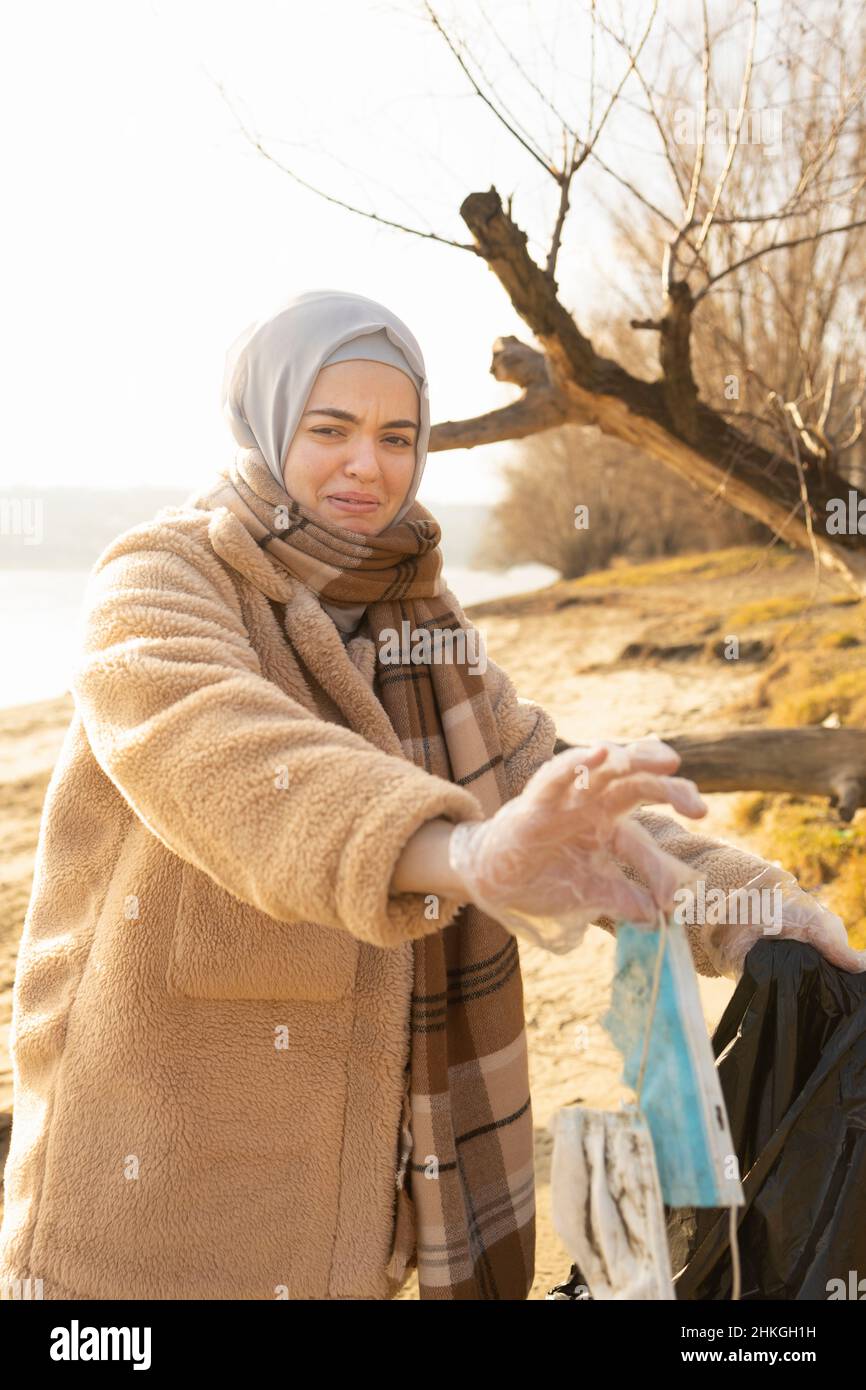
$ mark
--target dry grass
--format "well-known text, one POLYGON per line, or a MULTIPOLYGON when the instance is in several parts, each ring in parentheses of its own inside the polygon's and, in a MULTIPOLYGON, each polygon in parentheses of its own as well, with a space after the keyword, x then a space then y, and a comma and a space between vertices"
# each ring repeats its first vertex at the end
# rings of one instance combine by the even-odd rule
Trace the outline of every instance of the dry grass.
POLYGON ((866 816, 862 811, 853 825, 844 826, 822 799, 762 794, 747 794, 738 800, 734 821, 742 831, 755 839, 759 851, 767 857, 780 862, 794 873, 802 887, 811 890, 820 889, 820 899, 847 924, 851 945, 859 949, 866 948, 866 816))
POLYGON ((609 569, 593 572, 570 582, 575 590, 591 588, 628 588, 674 582, 686 576, 698 577, 706 581, 747 575, 750 570, 765 568, 775 573, 785 570, 796 560, 791 552, 757 546, 736 546, 715 551, 675 556, 636 565, 629 564, 615 565, 609 569))
MULTIPOLYGON (((803 595, 777 595, 742 606, 731 618, 745 628, 771 625, 774 659, 764 672, 749 703, 767 725, 781 727, 827 724, 866 730, 866 678, 864 602, 851 595, 833 595, 803 606, 803 595), (780 620, 800 610, 809 616, 786 624, 780 620), (845 624, 840 626, 841 608, 845 610, 845 624)), ((758 794, 741 797, 737 812, 741 827, 754 836, 761 852, 792 871, 805 888, 821 889, 821 899, 846 922, 852 946, 866 948, 866 811, 860 811, 851 825, 844 825, 823 799, 758 794)))

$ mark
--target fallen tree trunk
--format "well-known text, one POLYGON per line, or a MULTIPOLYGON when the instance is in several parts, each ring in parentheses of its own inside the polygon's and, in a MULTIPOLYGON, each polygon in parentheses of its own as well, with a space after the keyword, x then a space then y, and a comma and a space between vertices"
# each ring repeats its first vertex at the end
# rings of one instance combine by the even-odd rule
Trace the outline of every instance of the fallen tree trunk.
MULTIPOLYGON (((866 805, 866 730, 811 728, 764 728, 725 732, 659 736, 681 755, 682 763, 676 774, 694 780, 701 792, 768 791, 805 796, 827 796, 843 822, 851 821, 858 808, 866 805)), ((575 746, 558 737, 554 750, 555 755, 575 746)))

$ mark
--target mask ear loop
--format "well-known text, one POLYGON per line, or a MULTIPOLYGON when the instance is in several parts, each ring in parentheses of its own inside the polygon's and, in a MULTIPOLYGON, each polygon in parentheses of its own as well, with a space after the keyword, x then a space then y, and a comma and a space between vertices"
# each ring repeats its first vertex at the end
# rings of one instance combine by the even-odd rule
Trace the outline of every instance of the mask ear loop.
MULTIPOLYGON (((658 1000, 663 962, 667 938, 667 915, 658 907, 659 946, 656 958, 647 1024, 636 1088, 636 1105, 639 1110, 641 1095, 649 1052, 650 1041, 658 1000)), ((732 1286, 731 1301, 739 1301, 741 1292, 741 1274, 737 1226, 736 1207, 732 1204, 729 1208, 729 1239, 732 1267, 732 1286)))
POLYGON ((665 914, 658 908, 659 946, 656 958, 647 1025, 644 1039, 641 1062, 636 1087, 636 1103, 639 1109, 642 1088, 648 1059, 650 1041, 658 999, 667 932, 667 923, 665 914))

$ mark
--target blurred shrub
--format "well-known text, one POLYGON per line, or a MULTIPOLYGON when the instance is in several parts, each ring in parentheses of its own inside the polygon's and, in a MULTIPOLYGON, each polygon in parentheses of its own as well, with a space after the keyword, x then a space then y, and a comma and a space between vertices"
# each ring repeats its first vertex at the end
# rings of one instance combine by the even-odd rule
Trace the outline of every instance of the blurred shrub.
POLYGON ((519 442, 516 457, 504 467, 506 494, 495 506, 474 560, 482 568, 497 569, 532 562, 553 566, 566 579, 607 568, 617 556, 635 560, 769 541, 767 529, 685 482, 641 452, 590 429, 567 425, 519 442))

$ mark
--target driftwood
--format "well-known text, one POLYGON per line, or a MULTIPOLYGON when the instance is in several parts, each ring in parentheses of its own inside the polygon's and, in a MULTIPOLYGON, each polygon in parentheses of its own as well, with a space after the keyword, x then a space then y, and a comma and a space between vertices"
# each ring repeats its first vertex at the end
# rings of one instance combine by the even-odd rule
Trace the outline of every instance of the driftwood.
MULTIPOLYGON (((682 761, 676 775, 692 779, 702 793, 756 790, 779 792, 804 796, 827 796, 843 822, 850 822, 859 807, 866 805, 866 730, 813 728, 765 728, 713 733, 660 736, 681 755, 682 761)), ((554 750, 555 755, 575 746, 558 737, 554 750)))

